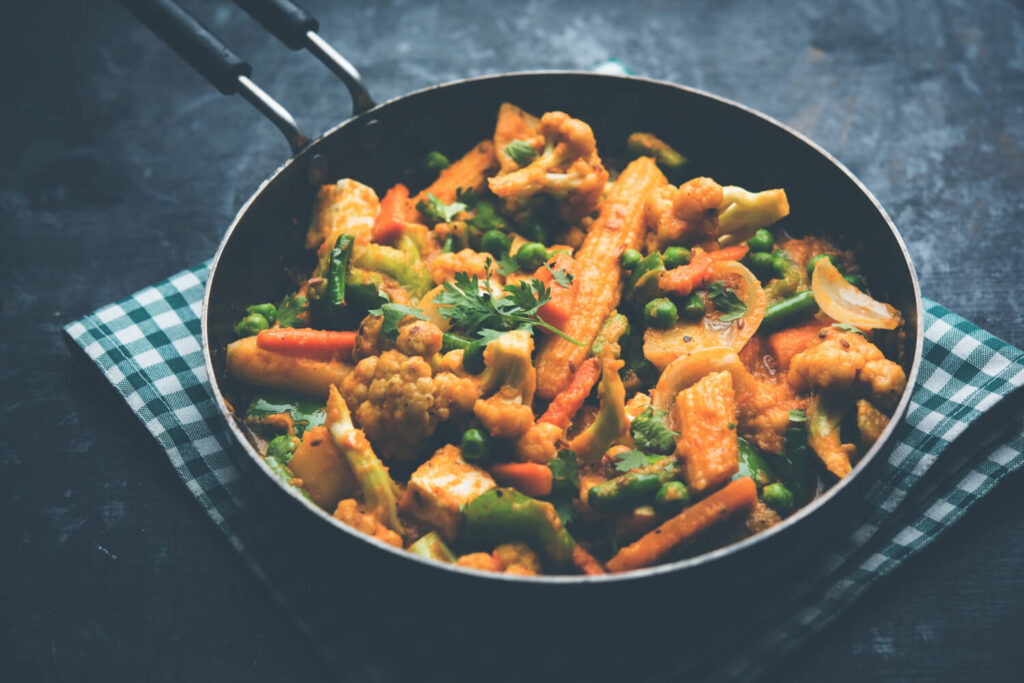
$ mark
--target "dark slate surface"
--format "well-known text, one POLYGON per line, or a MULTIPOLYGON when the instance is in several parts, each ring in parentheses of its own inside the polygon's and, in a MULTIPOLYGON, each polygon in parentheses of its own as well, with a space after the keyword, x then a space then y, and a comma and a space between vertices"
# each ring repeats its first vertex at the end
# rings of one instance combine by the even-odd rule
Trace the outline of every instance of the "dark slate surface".
MULTIPOLYGON (((178 481, 163 455, 92 369, 69 355, 58 331, 65 322, 210 256, 234 211, 287 152, 276 131, 239 100, 219 96, 114 4, 49 2, 9 3, 0 22, 3 79, 0 286, 0 375, 6 400, 0 410, 0 503, 5 523, 0 534, 0 650, 7 680, 321 680, 306 646, 259 590, 178 481)), ((899 225, 919 269, 922 291, 1019 346, 1024 344, 1024 307, 1020 300, 1024 199, 1024 14, 1018 4, 995 2, 692 3, 522 2, 504 10, 499 3, 341 3, 307 0, 322 22, 322 34, 358 64, 378 100, 453 78, 513 69, 588 68, 611 56, 626 61, 636 73, 699 87, 744 102, 794 126, 831 151, 865 181, 899 225)), ((1024 609, 1024 477, 1009 479, 943 539, 888 579, 775 673, 785 680, 1008 680, 1015 677, 1024 609)), ((193 1, 187 4, 255 66, 256 79, 297 113, 306 129, 316 133, 350 110, 344 91, 307 55, 286 52, 231 4, 193 1)))

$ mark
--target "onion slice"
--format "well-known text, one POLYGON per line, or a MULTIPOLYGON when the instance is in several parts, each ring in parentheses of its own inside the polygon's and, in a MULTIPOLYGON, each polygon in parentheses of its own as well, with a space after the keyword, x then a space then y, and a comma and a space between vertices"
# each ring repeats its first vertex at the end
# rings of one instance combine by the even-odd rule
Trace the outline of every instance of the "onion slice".
POLYGON ((676 359, 666 367, 651 394, 651 405, 660 410, 670 410, 678 393, 694 384, 706 375, 713 372, 728 371, 732 377, 733 385, 737 394, 742 394, 753 390, 755 380, 743 364, 738 355, 733 349, 724 347, 702 349, 676 359))
POLYGON ((711 265, 711 281, 722 280, 735 291, 737 296, 747 306, 742 318, 732 321, 720 321, 718 313, 712 312, 696 321, 683 320, 666 330, 646 329, 644 337, 644 356, 662 371, 678 357, 703 349, 726 347, 738 352, 756 332, 760 325, 766 311, 766 297, 758 279, 747 268, 737 261, 718 261, 711 265))
POLYGON ((849 324, 862 329, 881 329, 892 330, 899 326, 901 319, 899 311, 892 306, 875 300, 844 279, 830 259, 822 258, 817 261, 812 275, 811 288, 816 302, 823 313, 840 322, 849 324))

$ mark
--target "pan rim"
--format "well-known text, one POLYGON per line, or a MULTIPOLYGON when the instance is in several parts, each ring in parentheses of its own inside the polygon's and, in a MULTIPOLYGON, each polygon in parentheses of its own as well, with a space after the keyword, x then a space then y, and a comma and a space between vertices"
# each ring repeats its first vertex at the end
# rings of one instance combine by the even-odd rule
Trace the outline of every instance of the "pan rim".
POLYGON ((357 539, 391 553, 396 557, 420 563, 424 568, 455 573, 473 579, 532 585, 602 585, 665 575, 713 563, 727 556, 741 553, 758 544, 769 542, 830 503, 859 476, 890 445, 889 441, 905 414, 910 403, 923 355, 924 325, 923 303, 917 273, 903 238, 888 214, 874 195, 849 169, 823 148, 801 133, 772 117, 736 101, 696 88, 641 76, 601 74, 587 71, 559 70, 535 70, 481 75, 428 86, 390 99, 358 115, 347 119, 330 128, 282 164, 265 179, 239 209, 225 233, 211 262, 204 293, 201 314, 202 345, 206 370, 218 409, 238 443, 276 485, 321 520, 357 539), (814 150, 841 171, 868 199, 887 225, 899 248, 909 272, 913 290, 916 333, 912 359, 907 378, 907 386, 882 434, 852 469, 851 473, 834 484, 822 494, 773 527, 736 542, 690 558, 616 574, 527 576, 479 571, 451 564, 445 564, 423 558, 351 529, 275 477, 239 426, 222 393, 214 372, 211 346, 209 342, 209 304, 213 280, 221 257, 236 228, 268 185, 297 163, 311 155, 321 143, 338 131, 360 120, 372 119, 376 113, 399 101, 452 87, 486 81, 537 76, 585 78, 594 80, 639 82, 678 90, 738 109, 782 130, 814 150))

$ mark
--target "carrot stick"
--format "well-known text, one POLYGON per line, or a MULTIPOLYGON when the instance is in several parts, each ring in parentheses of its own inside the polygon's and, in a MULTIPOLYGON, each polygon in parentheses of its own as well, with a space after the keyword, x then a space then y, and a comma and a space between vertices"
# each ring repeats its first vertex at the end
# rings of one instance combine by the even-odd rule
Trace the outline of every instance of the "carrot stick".
POLYGON ((600 562, 580 544, 578 542, 574 547, 572 560, 575 566, 587 575, 598 575, 606 573, 600 562))
POLYGON ((544 340, 537 357, 537 393, 544 398, 551 399, 569 384, 574 369, 582 364, 602 324, 619 302, 622 278, 619 256, 625 249, 636 248, 641 244, 646 228, 644 213, 646 198, 652 190, 668 182, 651 157, 640 157, 629 164, 622 172, 601 204, 600 214, 591 226, 575 258, 575 300, 572 313, 563 330, 570 337, 583 343, 579 346, 559 337, 549 337, 544 340))
POLYGON ((658 283, 661 290, 681 296, 689 295, 692 291, 706 282, 712 277, 711 266, 714 261, 711 255, 696 247, 693 251, 690 263, 659 273, 658 283))
POLYGON ((784 371, 788 371, 792 358, 797 354, 805 350, 818 336, 822 329, 827 328, 832 320, 824 321, 817 319, 812 319, 803 325, 778 331, 768 336, 768 344, 778 363, 779 368, 784 371))
POLYGON ((415 210, 409 200, 409 188, 400 182, 389 189, 380 203, 380 209, 375 220, 371 235, 371 240, 380 243, 393 243, 405 230, 406 223, 413 222, 415 210))
POLYGON ((687 508, 679 514, 671 518, 627 547, 623 548, 605 564, 610 572, 621 572, 652 565, 674 547, 692 540, 705 530, 737 514, 752 510, 757 501, 757 488, 751 477, 743 477, 731 482, 721 489, 687 508))
POLYGON ((306 358, 326 359, 335 358, 351 361, 357 333, 353 331, 318 330, 306 328, 274 328, 260 331, 257 336, 257 345, 260 349, 279 352, 306 358))
MULTIPOLYGON (((538 316, 544 321, 562 331, 571 316, 573 304, 575 300, 575 288, 572 283, 567 287, 555 283, 552 273, 546 266, 542 266, 534 273, 534 277, 548 285, 551 291, 549 301, 538 309, 538 316)), ((572 272, 573 260, 569 254, 561 252, 548 262, 552 269, 572 272)))
POLYGON ((524 494, 531 496, 544 496, 551 493, 553 483, 551 470, 547 465, 529 462, 524 463, 516 462, 495 464, 491 467, 490 471, 495 480, 500 484, 514 487, 524 494))
POLYGON ((590 394, 600 375, 600 362, 598 358, 589 358, 576 371, 569 385, 564 389, 552 400, 544 414, 536 421, 554 424, 564 430, 568 428, 572 419, 582 406, 585 400, 590 394))
POLYGON ((457 190, 479 192, 486 188, 486 177, 498 168, 493 140, 487 139, 479 143, 462 157, 443 170, 434 182, 414 197, 411 203, 414 207, 421 201, 426 199, 428 194, 432 194, 446 205, 456 201, 457 190))
POLYGON ((713 261, 724 261, 729 260, 738 261, 744 258, 749 250, 748 245, 744 243, 709 252, 708 255, 713 261))

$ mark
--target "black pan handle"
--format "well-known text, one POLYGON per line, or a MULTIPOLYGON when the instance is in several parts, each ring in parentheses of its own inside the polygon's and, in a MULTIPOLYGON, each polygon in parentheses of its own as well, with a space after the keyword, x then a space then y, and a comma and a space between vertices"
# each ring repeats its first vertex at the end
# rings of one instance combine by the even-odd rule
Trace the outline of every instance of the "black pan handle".
POLYGON ((292 50, 307 49, 343 81, 352 97, 354 117, 372 108, 375 104, 355 67, 336 51, 318 35, 319 22, 302 8, 289 0, 234 0, 241 7, 266 29, 292 50))
POLYGON ((294 153, 309 142, 291 115, 278 103, 249 79, 252 71, 251 65, 240 58, 189 13, 172 0, 120 0, 137 18, 219 90, 225 94, 240 94, 282 131, 294 153))

